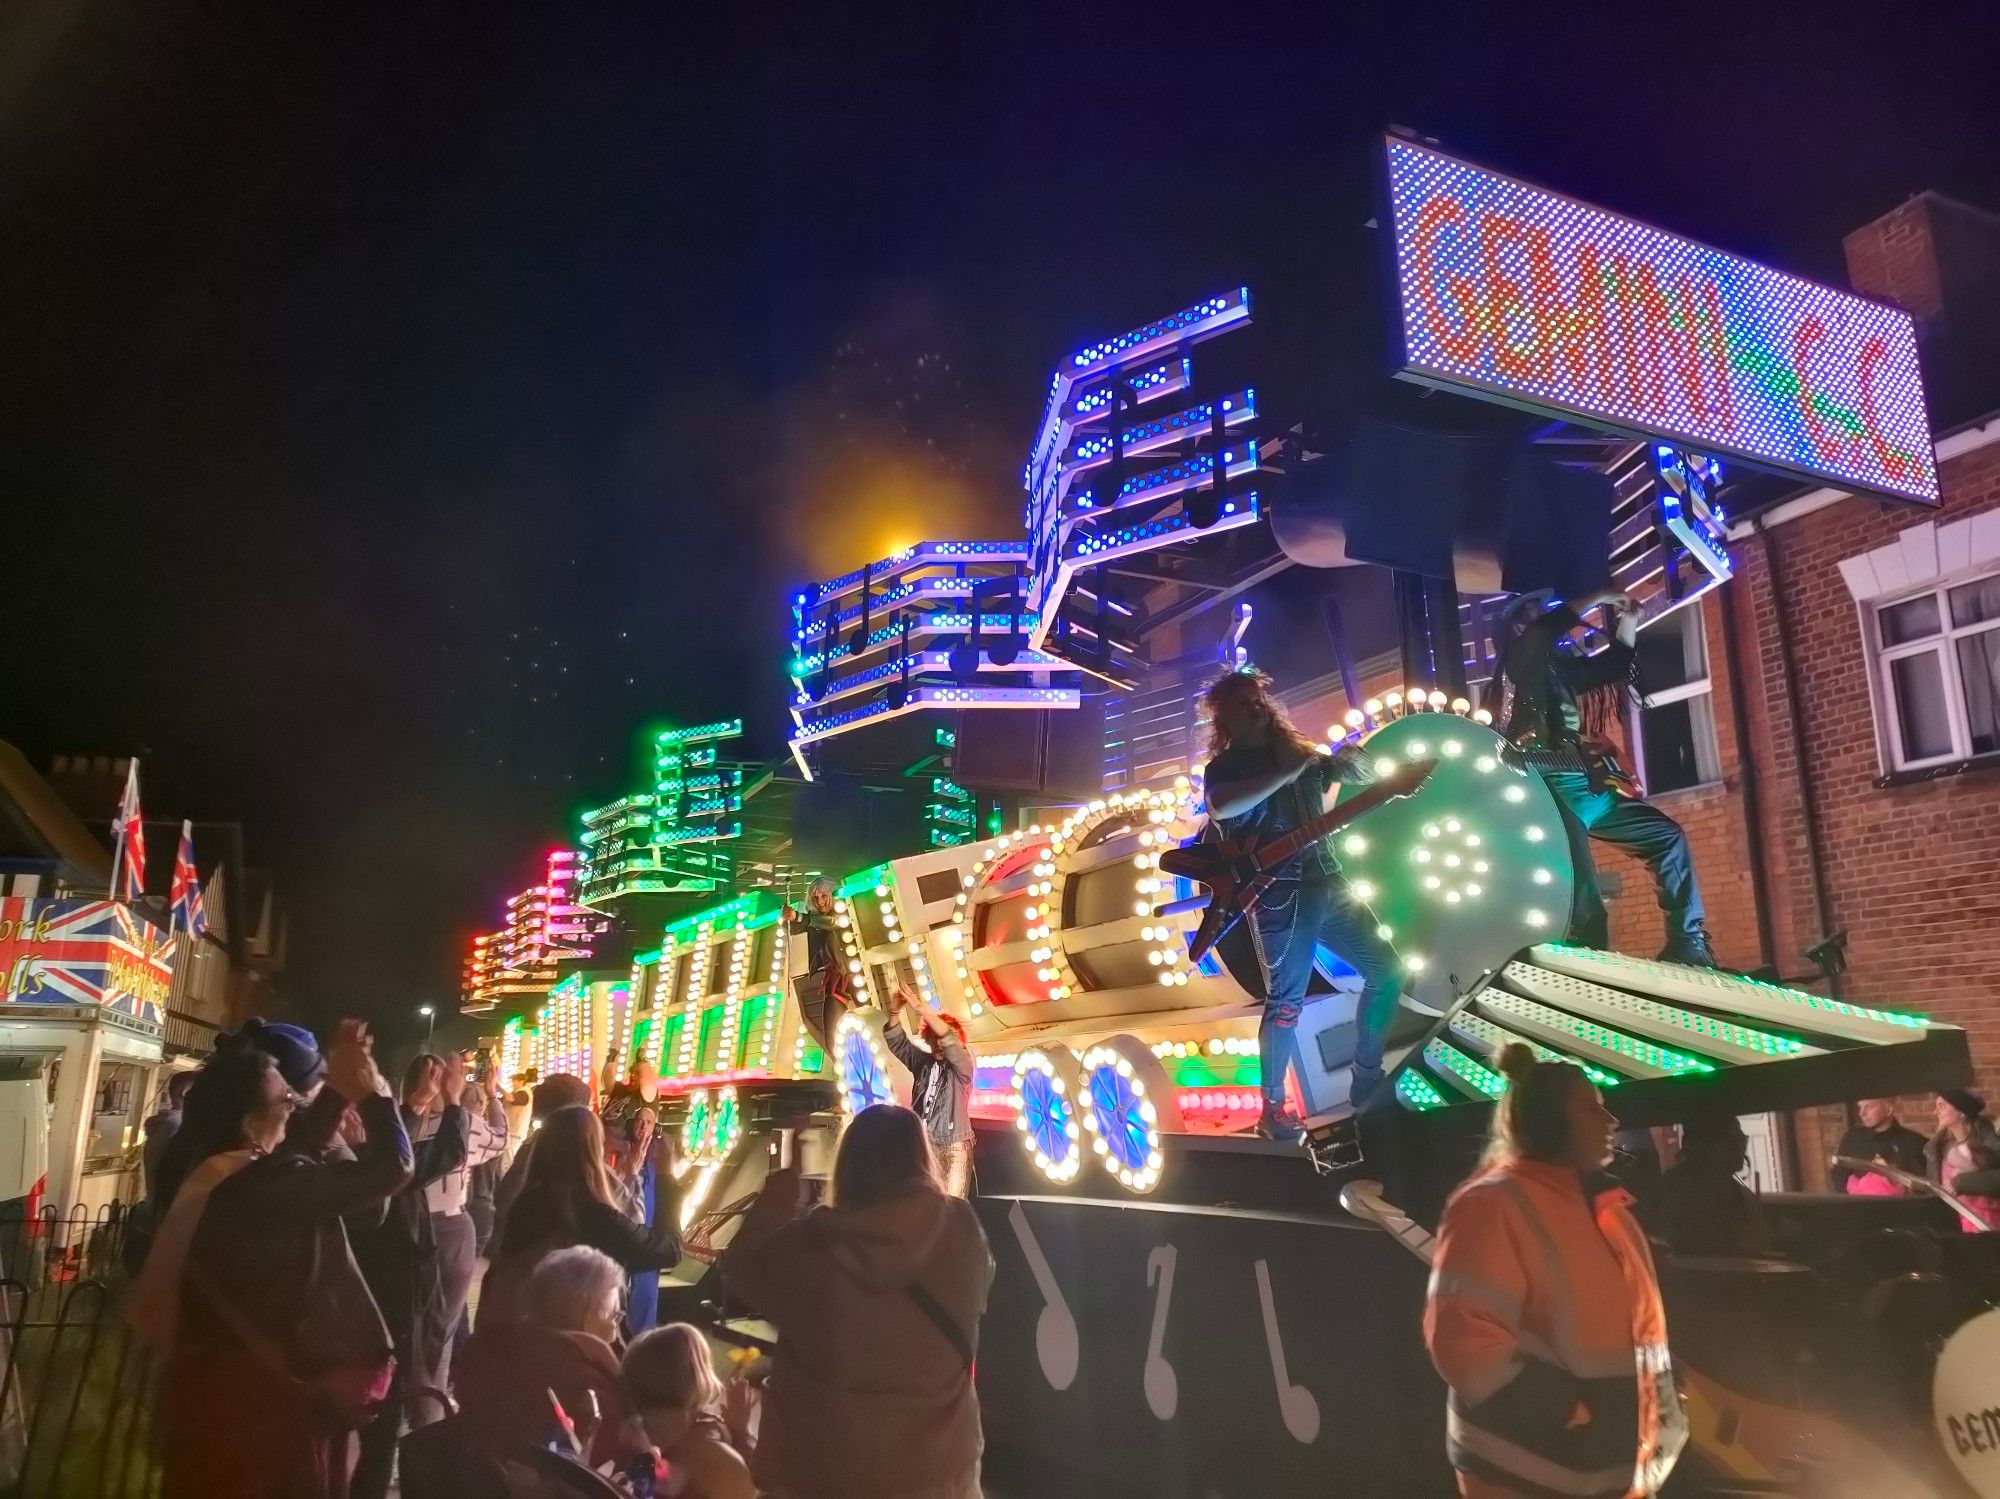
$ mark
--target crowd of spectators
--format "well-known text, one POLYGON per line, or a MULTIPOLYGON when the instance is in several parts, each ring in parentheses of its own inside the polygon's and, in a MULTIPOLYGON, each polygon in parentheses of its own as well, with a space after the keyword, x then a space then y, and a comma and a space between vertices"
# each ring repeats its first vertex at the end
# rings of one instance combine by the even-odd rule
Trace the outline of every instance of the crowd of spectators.
MULTIPOLYGON (((972 1207, 948 1192, 934 1144, 953 1145, 956 1089, 936 1083, 942 1125, 886 1104, 859 1114, 845 1131, 824 1193, 774 1156, 763 1189, 719 1260, 732 1309, 777 1328, 776 1352, 723 1376, 707 1331, 684 1322, 654 1327, 658 1277, 683 1259, 680 1177, 673 1130, 659 1128, 659 1087, 642 1062, 604 1094, 576 1076, 503 1089, 456 1054, 417 1056, 392 1093, 365 1025, 343 1021, 324 1046, 303 1028, 252 1021, 168 1092, 145 1130, 146 1201, 135 1217, 127 1313, 163 1368, 158 1421, 163 1499, 356 1499, 587 1494, 733 1499, 977 1499, 982 1438, 971 1370, 993 1265, 972 1207)), ((958 1082, 948 1036, 927 1036, 946 1078, 958 1082)))

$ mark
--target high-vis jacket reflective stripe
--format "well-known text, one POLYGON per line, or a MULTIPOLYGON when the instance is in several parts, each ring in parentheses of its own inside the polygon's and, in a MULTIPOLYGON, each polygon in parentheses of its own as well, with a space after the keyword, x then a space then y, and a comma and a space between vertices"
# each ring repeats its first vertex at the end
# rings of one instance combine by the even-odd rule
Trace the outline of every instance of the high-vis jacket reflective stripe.
POLYGON ((1527 1161, 1507 1163, 1464 1184, 1448 1204, 1440 1229, 1424 1329, 1433 1360, 1451 1390, 1446 1433, 1451 1460, 1460 1470, 1531 1493, 1599 1499, 1652 1494, 1664 1480, 1685 1440, 1685 1424, 1672 1383, 1664 1316, 1649 1250, 1621 1189, 1590 1191, 1574 1170, 1527 1161))

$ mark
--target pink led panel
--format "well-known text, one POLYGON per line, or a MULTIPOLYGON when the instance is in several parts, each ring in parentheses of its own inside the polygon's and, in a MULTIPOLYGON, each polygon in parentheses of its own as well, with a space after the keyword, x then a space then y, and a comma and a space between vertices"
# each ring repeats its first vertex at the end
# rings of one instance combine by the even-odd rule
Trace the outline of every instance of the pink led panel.
POLYGON ((1898 308, 1790 275, 1393 137, 1387 138, 1388 173, 1406 378, 1494 397, 1615 431, 1657 438, 1816 481, 1936 505, 1938 484, 1912 317, 1898 308))

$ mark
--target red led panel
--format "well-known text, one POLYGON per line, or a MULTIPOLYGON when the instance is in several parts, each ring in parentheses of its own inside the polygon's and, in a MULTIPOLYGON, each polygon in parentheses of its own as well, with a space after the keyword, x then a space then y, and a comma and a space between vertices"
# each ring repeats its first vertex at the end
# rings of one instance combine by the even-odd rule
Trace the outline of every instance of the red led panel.
POLYGON ((1386 160, 1402 334, 1401 375, 1633 435, 1659 439, 1804 478, 1923 504, 1938 503, 1938 482, 1912 317, 1896 307, 1790 275, 1392 136, 1386 160))

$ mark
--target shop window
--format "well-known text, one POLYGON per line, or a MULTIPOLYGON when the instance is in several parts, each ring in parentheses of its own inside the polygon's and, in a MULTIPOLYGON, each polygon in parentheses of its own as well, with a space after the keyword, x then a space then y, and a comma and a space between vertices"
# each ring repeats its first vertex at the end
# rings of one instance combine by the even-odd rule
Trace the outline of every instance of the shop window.
POLYGON ((1875 606, 1873 638, 1883 736, 1894 769, 1920 770, 2000 753, 2000 572, 1875 606))
POLYGON ((1712 692, 1700 604, 1681 607, 1641 630, 1637 643, 1639 685, 1644 694, 1632 714, 1630 740, 1638 773, 1650 796, 1720 781, 1721 777, 1712 692))

